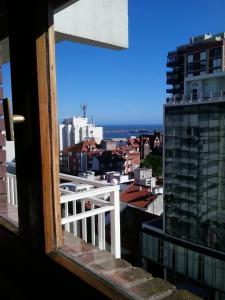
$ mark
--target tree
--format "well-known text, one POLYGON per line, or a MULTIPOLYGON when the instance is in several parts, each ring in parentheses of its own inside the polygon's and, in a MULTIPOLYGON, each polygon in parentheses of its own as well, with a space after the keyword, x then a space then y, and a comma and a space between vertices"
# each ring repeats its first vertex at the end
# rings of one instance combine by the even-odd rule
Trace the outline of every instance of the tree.
POLYGON ((152 170, 153 176, 158 177, 158 176, 162 176, 163 165, 163 161, 161 156, 157 155, 156 155, 148 154, 145 159, 143 159, 141 163, 141 167, 151 168, 152 170))

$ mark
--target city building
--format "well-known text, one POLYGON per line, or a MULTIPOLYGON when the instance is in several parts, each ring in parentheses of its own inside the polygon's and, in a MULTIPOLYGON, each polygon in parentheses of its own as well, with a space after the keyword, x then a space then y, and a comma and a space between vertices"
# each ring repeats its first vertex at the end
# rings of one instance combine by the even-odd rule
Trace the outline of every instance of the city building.
POLYGON ((135 137, 131 137, 129 138, 128 139, 127 144, 136 151, 140 152, 141 158, 142 159, 146 157, 151 151, 150 150, 149 138, 147 137, 141 137, 139 138, 135 137))
POLYGON ((152 177, 152 169, 144 168, 137 168, 134 172, 134 179, 136 184, 138 185, 149 186, 153 188, 156 184, 156 178, 154 177, 152 177))
POLYGON ((140 210, 146 212, 150 213, 156 216, 160 216, 162 214, 163 210, 163 188, 159 186, 156 187, 152 189, 148 187, 144 186, 139 186, 135 184, 130 184, 127 188, 121 191, 120 196, 121 207, 129 206, 140 210))
POLYGON ((99 153, 99 150, 95 141, 93 140, 86 140, 60 151, 60 171, 66 173, 72 174, 75 175, 79 175, 79 173, 85 173, 89 170, 92 170, 92 158, 99 153))
POLYGON ((95 156, 92 161, 92 170, 97 172, 101 174, 105 174, 105 172, 116 171, 124 174, 124 170, 125 168, 124 166, 126 161, 124 157, 114 151, 102 151, 95 156))
POLYGON ((117 146, 117 142, 114 140, 102 140, 101 143, 101 148, 106 151, 111 150, 116 150, 117 146))
POLYGON ((167 66, 172 69, 167 74, 167 83, 173 86, 166 91, 172 94, 164 107, 164 215, 163 224, 157 226, 150 222, 143 225, 142 241, 143 245, 143 262, 146 268, 155 268, 163 276, 177 285, 184 287, 200 294, 203 298, 220 300, 225 299, 225 67, 225 59, 224 55, 225 45, 225 33, 215 35, 207 34, 191 38, 189 44, 177 47, 177 51, 169 52, 167 66))
POLYGON ((77 144, 87 139, 93 139, 100 143, 103 137, 103 127, 96 127, 94 123, 88 123, 88 119, 86 116, 80 117, 72 116, 71 118, 65 119, 63 121, 59 126, 59 137, 60 151, 75 144, 77 144))
POLYGON ((151 134, 143 134, 139 137, 132 137, 128 138, 127 143, 130 147, 139 152, 140 152, 141 158, 142 159, 144 158, 151 153, 156 154, 162 155, 162 149, 163 139, 162 135, 160 131, 157 131, 153 130, 155 131, 151 134))
POLYGON ((163 136, 161 132, 159 131, 154 130, 154 132, 152 134, 148 135, 149 139, 149 142, 151 153, 156 154, 162 155, 163 137, 163 136))

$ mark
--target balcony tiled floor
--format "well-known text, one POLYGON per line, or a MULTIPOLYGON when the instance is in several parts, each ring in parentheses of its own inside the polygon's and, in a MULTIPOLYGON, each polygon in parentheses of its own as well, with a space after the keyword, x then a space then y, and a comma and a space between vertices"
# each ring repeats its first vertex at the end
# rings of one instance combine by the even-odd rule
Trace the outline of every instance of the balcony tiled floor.
POLYGON ((186 291, 182 290, 177 291, 173 285, 168 282, 158 278, 154 278, 142 269, 133 267, 126 261, 122 259, 115 259, 113 255, 106 251, 101 251, 96 247, 83 241, 79 238, 74 237, 71 233, 64 232, 64 246, 60 249, 63 253, 65 255, 74 260, 74 262, 82 266, 85 273, 85 269, 92 272, 94 276, 110 284, 110 288, 121 291, 122 299, 169 299, 195 300, 200 299, 186 291))
POLYGON ((0 216, 1 216, 6 219, 13 223, 14 225, 18 226, 18 208, 14 206, 9 203, 7 203, 7 199, 4 195, 4 197, 0 196, 0 216))

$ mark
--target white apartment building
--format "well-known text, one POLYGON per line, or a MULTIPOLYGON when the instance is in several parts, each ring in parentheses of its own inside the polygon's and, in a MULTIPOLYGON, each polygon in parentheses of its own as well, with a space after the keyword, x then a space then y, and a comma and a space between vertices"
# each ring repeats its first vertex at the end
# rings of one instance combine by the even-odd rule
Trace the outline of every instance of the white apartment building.
POLYGON ((72 116, 71 118, 65 119, 63 121, 59 126, 59 143, 60 151, 66 148, 71 146, 71 145, 79 143, 86 139, 94 139, 98 142, 100 142, 103 138, 103 127, 96 127, 94 123, 88 123, 88 118, 84 117, 80 117, 72 116))

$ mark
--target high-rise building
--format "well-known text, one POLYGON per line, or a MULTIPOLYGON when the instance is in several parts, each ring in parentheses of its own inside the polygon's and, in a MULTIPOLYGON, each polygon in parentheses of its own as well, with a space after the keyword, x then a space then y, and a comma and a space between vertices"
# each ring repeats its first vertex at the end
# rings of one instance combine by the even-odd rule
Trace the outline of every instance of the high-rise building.
POLYGON ((73 117, 66 119, 64 119, 62 123, 59 126, 59 135, 60 151, 75 144, 77 144, 87 139, 94 139, 97 141, 96 142, 100 143, 103 138, 103 127, 96 127, 94 123, 88 123, 88 121, 87 117, 73 116, 73 117))
POLYGON ((186 286, 199 293, 207 299, 215 299, 220 300, 225 299, 225 32, 214 35, 208 34, 192 37, 189 44, 177 47, 176 51, 169 52, 167 64, 171 69, 167 74, 167 83, 173 86, 166 91, 171 94, 164 107, 164 214, 161 224, 156 228, 153 223, 144 224, 142 237, 143 247, 143 261, 146 267, 154 265, 159 272, 159 265, 165 277, 178 285, 186 286))

